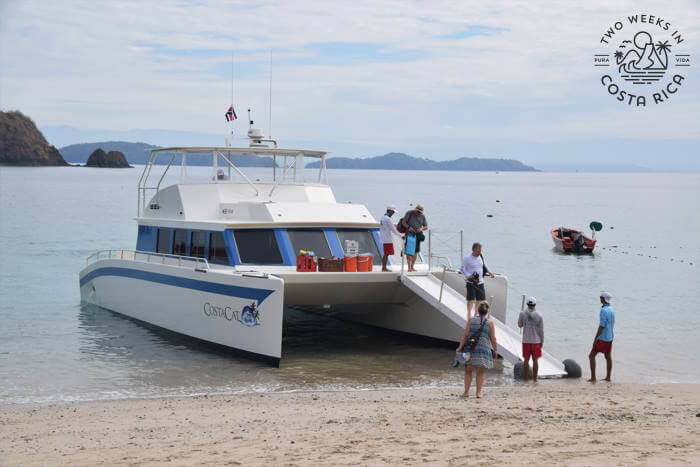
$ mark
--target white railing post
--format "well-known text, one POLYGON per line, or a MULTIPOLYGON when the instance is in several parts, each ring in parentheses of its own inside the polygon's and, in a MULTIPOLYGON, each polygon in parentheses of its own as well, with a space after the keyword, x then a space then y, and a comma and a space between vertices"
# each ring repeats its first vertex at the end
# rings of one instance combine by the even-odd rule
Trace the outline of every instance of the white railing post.
POLYGON ((441 286, 440 291, 439 298, 438 302, 441 303, 444 287, 444 283, 447 266, 445 265, 443 265, 443 269, 441 282, 441 286))

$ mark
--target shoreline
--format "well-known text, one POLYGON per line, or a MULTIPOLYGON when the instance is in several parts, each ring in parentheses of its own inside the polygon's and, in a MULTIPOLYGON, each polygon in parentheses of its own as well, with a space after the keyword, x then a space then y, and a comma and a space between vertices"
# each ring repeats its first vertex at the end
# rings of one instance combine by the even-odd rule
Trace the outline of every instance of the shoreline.
POLYGON ((700 384, 649 384, 542 381, 538 384, 484 387, 484 399, 475 399, 460 400, 461 387, 437 388, 374 389, 347 391, 307 391, 204 395, 55 403, 46 405, 22 404, 0 405, 0 459, 9 464, 31 465, 65 463, 74 465, 155 463, 176 462, 180 464, 223 463, 260 464, 348 464, 476 463, 491 464, 538 462, 571 464, 692 463, 700 457, 700 384))

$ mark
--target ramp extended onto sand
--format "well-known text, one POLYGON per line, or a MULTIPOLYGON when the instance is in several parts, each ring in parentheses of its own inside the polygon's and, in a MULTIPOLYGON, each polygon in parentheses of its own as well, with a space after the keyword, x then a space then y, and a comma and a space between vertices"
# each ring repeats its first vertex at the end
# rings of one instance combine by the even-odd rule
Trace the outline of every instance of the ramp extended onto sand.
MULTIPOLYGON (((436 277, 428 273, 413 273, 401 275, 401 282, 422 299, 462 328, 466 327, 467 305, 463 296, 436 277)), ((495 325, 499 353, 506 360, 514 365, 521 360, 521 337, 519 333, 495 318, 491 317, 495 325)), ((542 357, 539 361, 539 370, 538 375, 542 377, 565 376, 566 372, 562 362, 543 350, 542 357)))

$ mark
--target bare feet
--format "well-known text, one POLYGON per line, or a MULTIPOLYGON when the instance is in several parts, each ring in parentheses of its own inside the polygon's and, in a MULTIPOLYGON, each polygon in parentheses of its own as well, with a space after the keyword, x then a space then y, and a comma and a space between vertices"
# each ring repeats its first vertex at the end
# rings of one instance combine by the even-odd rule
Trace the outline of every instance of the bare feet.
POLYGON ((475 396, 479 399, 483 398, 482 397, 482 393, 481 395, 480 393, 475 396))
POLYGON ((609 378, 605 378, 604 381, 611 382, 611 379, 609 378))
POLYGON ((467 399, 469 398, 469 394, 466 392, 464 392, 460 397, 463 399, 467 399))
POLYGON ((389 269, 385 268, 384 269, 383 267, 382 272, 391 272, 389 269))
POLYGON ((587 381, 592 383, 596 383, 598 381, 594 378, 590 378, 592 379, 588 379, 587 381))

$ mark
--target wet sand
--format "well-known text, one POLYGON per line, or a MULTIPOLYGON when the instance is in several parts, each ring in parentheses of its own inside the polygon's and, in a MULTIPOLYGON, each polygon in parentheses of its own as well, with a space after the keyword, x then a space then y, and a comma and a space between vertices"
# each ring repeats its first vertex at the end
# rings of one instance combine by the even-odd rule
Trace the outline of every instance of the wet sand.
POLYGON ((511 387, 486 387, 482 398, 460 399, 461 389, 409 389, 351 392, 318 392, 201 396, 182 398, 65 403, 40 406, 20 405, 0 406, 0 465, 114 465, 174 463, 180 465, 221 464, 438 464, 514 464, 537 463, 578 465, 699 464, 700 453, 700 385, 637 385, 563 380, 511 387))

